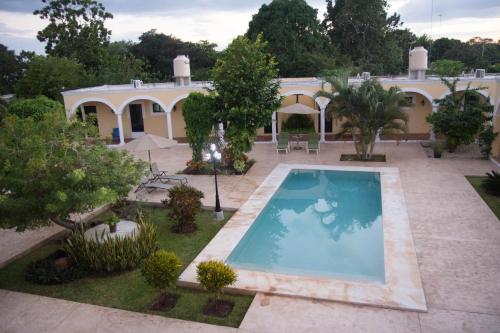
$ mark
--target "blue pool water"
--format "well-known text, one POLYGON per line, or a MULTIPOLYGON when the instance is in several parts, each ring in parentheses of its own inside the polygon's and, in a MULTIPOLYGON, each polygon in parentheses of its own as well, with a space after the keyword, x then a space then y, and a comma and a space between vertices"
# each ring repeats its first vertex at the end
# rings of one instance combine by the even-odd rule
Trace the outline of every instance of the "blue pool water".
POLYGON ((292 170, 288 175, 234 250, 227 259, 227 263, 237 268, 286 274, 326 277, 367 282, 384 283, 384 254, 380 178, 379 173, 366 172, 317 170, 292 170))

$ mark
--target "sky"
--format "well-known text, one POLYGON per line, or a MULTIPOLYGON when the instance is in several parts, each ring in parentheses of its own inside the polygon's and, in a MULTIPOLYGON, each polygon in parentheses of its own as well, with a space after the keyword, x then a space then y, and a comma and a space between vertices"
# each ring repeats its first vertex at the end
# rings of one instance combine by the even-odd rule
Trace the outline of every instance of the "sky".
MULTIPOLYGON (((271 1, 244 0, 101 0, 107 10, 113 14, 114 18, 105 24, 112 32, 111 40, 136 40, 143 32, 153 29, 176 37, 186 41, 194 41, 206 40, 218 44, 218 49, 222 49, 228 45, 233 38, 246 32, 248 23, 263 3, 267 3, 271 1)), ((418 35, 424 34, 431 35, 434 39, 442 37, 456 38, 465 41, 475 36, 488 37, 496 41, 500 39, 500 0, 389 0, 389 15, 396 11, 400 14, 405 27, 409 28, 418 35)), ((36 33, 47 24, 31 13, 42 6, 41 0, 0 0, 0 42, 19 53, 22 49, 43 53, 45 45, 36 39, 36 33)), ((325 0, 306 0, 310 5, 318 10, 318 18, 322 20, 326 7, 325 0)))

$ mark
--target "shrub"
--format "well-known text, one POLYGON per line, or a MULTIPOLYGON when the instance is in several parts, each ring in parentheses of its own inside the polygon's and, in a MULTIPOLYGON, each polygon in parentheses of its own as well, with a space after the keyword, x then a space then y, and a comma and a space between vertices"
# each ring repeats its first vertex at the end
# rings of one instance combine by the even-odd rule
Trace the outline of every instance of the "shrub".
POLYGON ((305 133, 314 132, 314 123, 312 119, 308 116, 303 114, 292 114, 289 118, 282 123, 282 131, 286 131, 291 133, 298 132, 298 133, 305 132, 305 133))
POLYGON ((82 267, 70 263, 68 267, 63 266, 59 266, 54 262, 58 259, 66 257, 66 253, 64 251, 58 250, 45 258, 31 262, 26 268, 24 275, 26 280, 34 284, 49 285, 61 284, 71 282, 86 276, 86 272, 82 267))
POLYGON ((500 196, 500 173, 497 172, 493 170, 492 169, 491 173, 486 173, 487 177, 488 178, 484 179, 481 185, 489 194, 496 196, 500 196))
POLYGON ((16 115, 21 118, 33 117, 36 120, 41 120, 44 114, 51 112, 58 112, 62 114, 64 112, 64 108, 62 104, 56 101, 50 99, 44 96, 39 96, 35 98, 23 99, 14 100, 9 104, 7 110, 8 114, 16 115))
POLYGON ((169 216, 176 224, 175 229, 180 232, 190 230, 195 227, 194 220, 201 207, 201 199, 205 196, 202 192, 190 186, 184 185, 180 185, 173 188, 169 191, 169 198, 162 202, 170 209, 169 216))
POLYGON ((83 231, 77 230, 72 233, 63 247, 64 250, 75 263, 92 271, 99 272, 112 272, 128 270, 135 268, 146 258, 158 249, 156 228, 152 224, 143 222, 141 219, 139 223, 139 228, 135 235, 121 238, 106 238, 100 242, 85 239, 83 231))
POLYGON ((237 278, 237 275, 233 269, 228 265, 221 261, 212 260, 203 262, 197 265, 197 279, 203 288, 214 295, 217 300, 219 299, 223 292, 223 288, 232 284, 236 282, 237 278))
POLYGON ((464 64, 460 61, 451 60, 447 59, 442 59, 436 61, 432 63, 431 67, 431 71, 435 74, 439 75, 440 76, 457 76, 463 72, 464 68, 464 64))
POLYGON ((493 131, 493 125, 489 125, 479 134, 478 139, 479 144, 481 153, 483 159, 488 159, 491 153, 492 145, 493 142, 498 134, 493 131))
POLYGON ((437 158, 441 157, 442 153, 444 149, 444 144, 440 141, 433 141, 431 145, 433 151, 434 157, 438 157, 437 158))
POLYGON ((175 284, 179 275, 182 264, 178 257, 174 253, 163 250, 159 250, 145 260, 141 269, 142 274, 148 284, 153 287, 163 291, 170 287, 175 287, 175 284))

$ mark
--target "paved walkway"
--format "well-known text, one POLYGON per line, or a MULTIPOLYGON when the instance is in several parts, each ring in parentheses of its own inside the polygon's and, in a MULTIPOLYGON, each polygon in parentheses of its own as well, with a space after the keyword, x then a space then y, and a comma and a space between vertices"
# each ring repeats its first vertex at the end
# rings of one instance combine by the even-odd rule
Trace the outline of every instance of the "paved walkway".
MULTIPOLYGON (((376 146, 377 153, 387 153, 389 163, 373 163, 374 166, 394 166, 399 167, 429 312, 423 314, 345 304, 260 295, 256 297, 240 327, 248 332, 422 332, 500 332, 500 223, 466 180, 464 175, 481 175, 496 167, 488 161, 476 160, 442 160, 428 159, 419 144, 405 144, 383 143, 376 146)), ((257 144, 251 156, 258 161, 247 175, 220 178, 221 201, 223 206, 239 207, 262 181, 277 163, 294 163, 356 165, 350 162, 339 162, 339 155, 343 152, 352 152, 352 144, 324 144, 318 158, 314 155, 306 156, 303 151, 295 151, 286 156, 276 156, 272 144, 257 144)), ((103 309, 104 313, 120 313, 109 318, 122 318, 125 322, 124 329, 136 327, 136 331, 156 331, 160 325, 164 330, 171 325, 180 325, 188 330, 201 330, 197 324, 158 317, 149 324, 149 316, 117 310, 78 304, 83 309, 103 309)), ((38 297, 21 301, 14 292, 7 295, 0 294, 0 323, 15 321, 31 324, 28 315, 40 311, 38 297), (3 311, 12 307, 9 302, 22 302, 21 311, 3 311)), ((186 146, 153 152, 153 159, 157 161, 160 168, 175 172, 182 169, 190 156, 189 150, 186 146)), ((204 204, 213 205, 213 178, 208 176, 189 176, 190 183, 205 192, 204 204)), ((41 313, 34 319, 58 322, 63 318, 57 312, 62 303, 52 303, 56 309, 41 313)), ((75 311, 68 319, 61 321, 78 328, 79 321, 86 322, 90 315, 78 315, 80 311, 75 311)), ((100 317, 101 321, 92 321, 98 328, 108 332, 121 330, 121 326, 109 325, 100 317)), ((163 199, 166 195, 160 191, 149 196, 152 201, 163 199)), ((228 329, 216 327, 216 331, 224 332, 228 329)), ((109 321, 116 324, 122 319, 109 321)))

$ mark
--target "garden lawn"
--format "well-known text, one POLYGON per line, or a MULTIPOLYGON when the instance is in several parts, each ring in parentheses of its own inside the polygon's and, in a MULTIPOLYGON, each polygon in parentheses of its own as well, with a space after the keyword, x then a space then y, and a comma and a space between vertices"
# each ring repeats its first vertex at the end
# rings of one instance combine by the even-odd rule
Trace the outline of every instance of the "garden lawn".
POLYGON ((481 182, 488 177, 482 176, 468 176, 466 177, 471 184, 485 202, 490 208, 500 221, 500 198, 489 194, 481 187, 481 182))
MULTIPOLYGON (((24 279, 23 272, 27 264, 33 260, 45 257, 60 247, 57 243, 53 242, 38 249, 0 270, 0 288, 64 299, 74 301, 164 316, 219 325, 238 327, 244 316, 253 298, 249 296, 231 295, 226 294, 222 297, 235 303, 232 313, 227 318, 221 318, 203 315, 202 309, 210 295, 204 292, 183 288, 177 288, 169 291, 181 295, 175 308, 165 312, 148 310, 158 292, 146 284, 138 269, 123 273, 104 276, 92 276, 63 285, 47 286, 31 284, 24 279)), ((157 227, 160 248, 175 252, 184 264, 183 269, 189 264, 227 221, 231 215, 226 212, 226 220, 216 223, 212 218, 212 213, 204 211, 197 216, 198 230, 192 234, 188 235, 175 234, 170 231, 172 223, 167 216, 167 210, 158 208, 146 208, 145 213, 157 227)))

